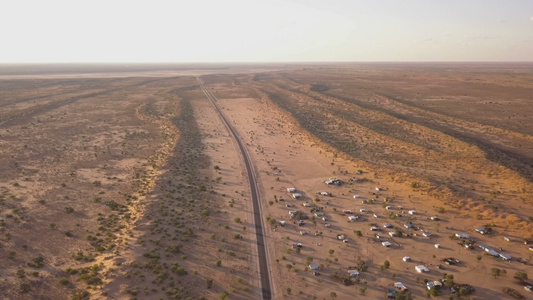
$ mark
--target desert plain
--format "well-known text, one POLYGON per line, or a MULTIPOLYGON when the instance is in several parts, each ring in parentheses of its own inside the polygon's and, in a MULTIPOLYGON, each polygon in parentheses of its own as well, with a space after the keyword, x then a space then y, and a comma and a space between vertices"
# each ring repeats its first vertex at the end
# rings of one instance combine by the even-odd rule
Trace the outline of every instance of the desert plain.
POLYGON ((524 286, 532 283, 533 235, 533 63, 320 63, 312 64, 256 64, 4 65, 0 70, 0 299, 262 299, 256 234, 264 235, 272 299, 385 299, 389 288, 396 290, 396 299, 421 299, 429 297, 479 299, 533 298, 524 286), (240 150, 221 117, 222 113, 247 149, 258 188, 264 234, 256 232, 249 181, 240 150), (442 281, 443 288, 428 290, 427 282, 442 281), (400 281, 409 289, 403 294, 392 285, 400 281), (215 106, 201 88, 200 82, 214 97, 215 106), (424 265, 428 272, 418 272, 414 267, 424 265), (455 258, 451 265, 444 258, 455 258))

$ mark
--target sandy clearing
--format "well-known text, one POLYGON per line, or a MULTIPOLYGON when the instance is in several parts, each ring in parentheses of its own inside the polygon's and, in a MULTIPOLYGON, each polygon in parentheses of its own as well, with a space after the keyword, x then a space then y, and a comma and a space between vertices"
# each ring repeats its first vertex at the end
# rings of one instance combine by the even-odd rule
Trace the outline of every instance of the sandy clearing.
MULTIPOLYGON (((438 214, 437 208, 443 205, 440 201, 395 180, 378 174, 388 174, 379 169, 373 170, 356 159, 344 159, 301 131, 292 119, 266 101, 246 98, 219 98, 219 104, 247 143, 250 153, 256 164, 263 192, 263 209, 266 215, 276 219, 288 221, 288 225, 269 230, 271 263, 276 299, 293 295, 297 297, 329 297, 332 291, 342 298, 364 293, 367 297, 378 298, 383 296, 385 288, 395 281, 401 280, 410 287, 415 297, 424 297, 425 291, 421 282, 424 277, 436 281, 440 276, 436 266, 443 263, 439 259, 450 256, 460 257, 464 264, 456 268, 452 268, 456 281, 491 286, 492 276, 482 275, 483 281, 472 280, 477 272, 488 273, 490 268, 477 269, 477 256, 482 255, 482 261, 492 260, 476 250, 472 253, 458 246, 456 242, 447 237, 457 231, 471 232, 480 223, 474 219, 456 218, 458 211, 447 207, 445 213, 438 214), (317 219, 317 223, 299 227, 290 221, 287 211, 291 209, 302 209, 305 201, 322 208, 331 226, 328 230, 322 226, 325 222, 317 219), (361 260, 366 262, 370 269, 360 277, 368 284, 347 287, 332 282, 331 275, 345 273, 348 267, 361 260), (382 228, 379 233, 384 237, 377 240, 369 229, 371 223, 381 226, 385 221, 415 236, 411 238, 390 238, 382 228), (371 214, 362 214, 362 222, 350 223, 340 211, 346 208, 357 212, 362 208, 377 214, 379 218, 373 218, 371 214), (352 177, 369 179, 368 183, 348 183, 340 187, 324 185, 324 180, 335 176, 346 181, 352 177), (406 253, 414 257, 416 262, 427 265, 431 272, 422 276, 415 271, 413 262, 406 266, 401 260, 406 253), (389 204, 395 207, 393 212, 401 214, 398 219, 390 220, 382 203, 384 197, 393 199, 389 204), (311 275, 305 262, 310 259, 314 262, 325 266, 318 278, 311 275), (422 237, 421 231, 405 230, 402 225, 411 220, 418 228, 434 233, 431 238, 422 237), (286 191, 286 187, 294 187, 303 195, 302 199, 293 200, 286 191), (300 254, 294 254, 294 248, 288 253, 293 242, 300 242, 305 245, 300 254), (335 238, 335 233, 344 233, 350 241, 347 245, 338 242, 335 238), (391 262, 390 270, 380 271, 379 267, 386 260, 391 262), (334 197, 324 197, 315 195, 320 191, 330 191, 334 197), (393 248, 384 248, 380 243, 385 240, 393 242, 393 248), (286 263, 291 263, 298 272, 287 271, 286 263), (416 215, 410 216, 405 212, 409 209, 417 209, 416 215), (436 222, 428 219, 435 214, 443 220, 436 222), (376 186, 383 188, 378 197, 374 195, 376 186), (375 197, 379 199, 374 203, 360 203, 375 197), (356 175, 357 169, 364 169, 364 175, 356 175), (364 234, 360 239, 354 233, 358 230, 364 234), (302 228, 308 232, 304 237, 299 232, 302 228), (361 199, 353 199, 353 194, 361 194, 361 199), (435 249, 435 243, 442 244, 441 249, 435 249), (275 201, 282 196, 286 201, 275 201), (288 202, 293 208, 285 207, 288 202), (327 200, 330 205, 322 205, 327 200)), ((485 297, 489 291, 480 290, 478 297, 485 297)))

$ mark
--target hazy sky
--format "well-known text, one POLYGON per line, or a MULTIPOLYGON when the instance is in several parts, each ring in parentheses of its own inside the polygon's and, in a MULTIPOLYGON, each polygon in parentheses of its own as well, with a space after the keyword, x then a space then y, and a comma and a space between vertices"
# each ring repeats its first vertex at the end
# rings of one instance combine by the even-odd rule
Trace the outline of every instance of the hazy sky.
POLYGON ((177 0, 171 1, 155 0, 143 1, 127 0, 0 0, 0 62, 198 62, 364 61, 533 61, 533 0, 266 0, 177 0))

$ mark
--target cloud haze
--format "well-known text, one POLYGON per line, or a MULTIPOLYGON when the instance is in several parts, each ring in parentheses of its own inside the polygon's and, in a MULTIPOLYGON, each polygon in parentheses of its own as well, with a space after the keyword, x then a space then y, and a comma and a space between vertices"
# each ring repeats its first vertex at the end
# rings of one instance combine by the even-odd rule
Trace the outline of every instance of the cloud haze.
POLYGON ((533 45, 524 45, 522 41, 533 39, 533 27, 523 19, 533 19, 528 12, 533 11, 533 1, 525 0, 508 1, 488 0, 451 0, 446 2, 418 0, 384 0, 380 1, 352 0, 321 1, 313 0, 214 0, 180 1, 156 0, 150 1, 126 0, 78 2, 63 0, 22 0, 0 2, 0 32, 2 39, 0 62, 165 62, 312 61, 407 61, 456 60, 473 61, 482 59, 500 61, 510 60, 533 61, 533 45), (426 41, 427 46, 415 45, 415 41, 426 41), (499 37, 490 39, 481 37, 499 37))

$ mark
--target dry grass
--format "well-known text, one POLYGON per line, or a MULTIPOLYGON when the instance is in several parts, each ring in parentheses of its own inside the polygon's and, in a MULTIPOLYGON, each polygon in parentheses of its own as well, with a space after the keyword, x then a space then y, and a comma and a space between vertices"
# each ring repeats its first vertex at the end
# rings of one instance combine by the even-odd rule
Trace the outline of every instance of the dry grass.
POLYGON ((502 263, 477 250, 465 251, 449 235, 464 230, 477 240, 529 261, 530 253, 520 240, 530 237, 533 157, 532 112, 528 103, 533 81, 530 70, 517 65, 360 65, 295 66, 281 71, 266 68, 219 66, 182 70, 143 67, 128 75, 125 70, 99 69, 103 74, 81 75, 77 72, 32 76, 20 70, 25 79, 5 76, 0 82, 3 98, 0 103, 0 240, 4 297, 9 299, 46 298, 219 299, 251 299, 259 295, 249 191, 241 161, 230 136, 199 89, 194 75, 202 74, 207 86, 219 98, 219 105, 240 134, 254 162, 260 185, 267 234, 275 298, 342 299, 355 294, 378 299, 392 282, 403 281, 416 297, 425 297, 424 279, 438 280, 444 273, 453 274, 455 281, 476 286, 476 297, 503 296, 502 288, 516 285, 513 274, 530 268, 517 262, 502 263), (430 268, 430 274, 419 274, 400 258, 407 255, 430 268), (300 209, 309 217, 302 228, 293 223, 286 211, 300 209), (438 271, 441 257, 460 257, 461 265, 438 271), (373 213, 359 213, 359 222, 349 222, 343 209, 359 212, 362 207, 373 213), (394 228, 382 231, 380 240, 369 229, 372 224, 381 227, 386 221, 394 228), (482 225, 492 225, 495 232, 485 237, 472 231, 482 225), (304 201, 324 212, 329 221, 312 216, 304 201), (338 187, 326 186, 323 181, 329 177, 339 177, 347 183, 338 187), (418 231, 402 227, 408 221, 434 235, 429 239, 418 231), (363 270, 359 280, 348 280, 347 269, 353 267, 363 270), (285 189, 293 186, 304 195, 302 200, 291 199, 285 189), (313 276, 307 267, 310 262, 320 265, 320 276, 313 276), (394 243, 390 250, 380 246, 384 238, 394 243), (507 270, 497 278, 491 275, 494 268, 507 270), (340 232, 348 238, 348 244, 335 239, 340 232), (404 237, 388 237, 395 227, 404 237), (296 241, 305 244, 300 250, 291 247, 296 241), (442 218, 439 222, 428 220, 433 214, 442 218), (365 180, 359 183, 347 181, 354 177, 365 180), (327 190, 332 197, 315 194, 327 190), (502 236, 510 236, 514 242, 505 242, 502 236), (385 210, 384 198, 393 209, 385 210), (415 208, 417 215, 405 213, 415 208), (280 228, 279 220, 289 223, 280 228))

